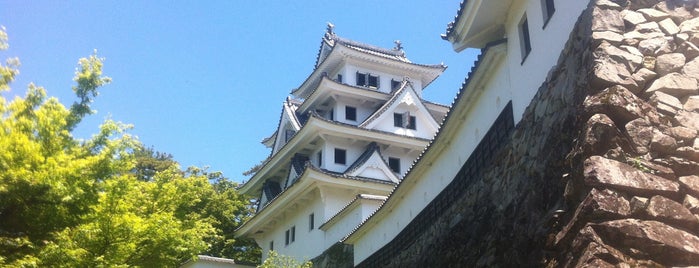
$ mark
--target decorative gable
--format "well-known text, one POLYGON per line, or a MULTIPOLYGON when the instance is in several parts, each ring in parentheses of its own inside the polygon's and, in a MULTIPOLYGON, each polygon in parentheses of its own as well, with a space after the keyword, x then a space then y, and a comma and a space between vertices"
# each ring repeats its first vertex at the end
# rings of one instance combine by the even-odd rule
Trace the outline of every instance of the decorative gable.
POLYGON ((370 178, 398 183, 400 179, 389 167, 381 155, 379 147, 376 143, 372 142, 367 148, 367 150, 346 170, 345 175, 356 177, 370 178))
POLYGON ((439 125, 432 115, 422 102, 419 96, 409 81, 403 81, 401 86, 388 101, 373 114, 366 119, 359 127, 390 132, 405 135, 429 139, 438 130, 439 125))
POLYGON ((297 105, 294 101, 289 98, 287 98, 283 105, 282 113, 280 118, 278 127, 277 132, 273 135, 274 139, 273 154, 280 150, 300 129, 301 125, 296 115, 296 111, 297 105))

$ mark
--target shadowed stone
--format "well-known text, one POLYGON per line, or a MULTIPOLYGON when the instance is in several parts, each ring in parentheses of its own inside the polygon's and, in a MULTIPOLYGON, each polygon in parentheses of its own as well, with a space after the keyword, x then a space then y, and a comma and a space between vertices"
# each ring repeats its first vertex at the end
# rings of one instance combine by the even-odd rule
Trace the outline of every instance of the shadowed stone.
POLYGON ((653 136, 651 143, 651 150, 662 155, 668 155, 673 153, 677 147, 677 143, 675 139, 670 136, 663 133, 659 131, 654 131, 653 136))
POLYGON ((628 192, 632 194, 642 196, 663 195, 672 196, 676 195, 679 190, 679 184, 658 176, 646 173, 628 165, 614 160, 610 160, 599 156, 593 156, 584 161, 584 179, 586 184, 595 187, 608 187, 628 192))
POLYGON ((615 45, 619 45, 622 41, 624 36, 620 34, 615 32, 609 31, 602 31, 600 32, 594 32, 592 33, 593 45, 598 45, 602 43, 602 41, 606 41, 610 43, 615 45))
POLYGON ((683 191, 686 191, 687 193, 692 195, 696 197, 699 197, 699 176, 695 175, 692 175, 688 176, 684 176, 679 178, 680 185, 683 191))
POLYGON ((603 238, 605 242, 618 248, 630 249, 631 248, 637 249, 647 253, 651 259, 664 265, 673 266, 680 266, 693 265, 699 263, 699 237, 685 231, 674 228, 664 223, 656 221, 646 221, 635 219, 625 219, 621 220, 610 221, 592 225, 592 228, 603 238))
POLYGON ((676 149, 676 153, 675 154, 682 157, 695 162, 699 161, 699 149, 689 146, 685 146, 676 149))
POLYGON ((679 27, 680 27, 680 33, 695 33, 699 32, 699 17, 693 19, 687 20, 681 23, 679 27))
POLYGON ((661 196, 653 196, 649 201, 648 206, 646 210, 648 215, 660 221, 675 224, 683 228, 694 230, 699 224, 699 220, 685 207, 681 204, 665 197, 661 196))
POLYGON ((688 96, 683 102, 683 109, 689 112, 699 112, 699 96, 688 96))
POLYGON ((667 35, 672 35, 677 34, 680 30, 678 26, 674 23, 672 19, 668 18, 659 22, 658 24, 661 30, 667 35))
POLYGON ((648 205, 648 198, 633 196, 629 202, 630 208, 630 210, 632 214, 636 214, 645 213, 646 209, 648 205))
MULTIPOLYGON (((690 10, 686 9, 684 5, 679 1, 671 1, 673 0, 668 1, 662 1, 657 4, 654 8, 669 15, 672 20, 677 23, 681 23, 683 21, 690 19, 694 17, 691 13, 690 10)), ((691 3, 691 1, 682 1, 684 2, 691 3)))
POLYGON ((675 138, 676 139, 682 141, 691 146, 691 142, 697 137, 698 132, 697 130, 681 126, 676 126, 678 127, 673 127, 668 130, 668 134, 675 138))
POLYGON ((601 113, 605 114, 611 118, 617 125, 623 125, 632 120, 639 118, 645 118, 652 123, 659 123, 659 116, 655 108, 639 98, 627 89, 621 86, 612 86, 592 96, 588 96, 583 103, 585 112, 590 115, 601 113))
POLYGON ((655 91, 660 91, 674 96, 679 97, 696 94, 699 87, 696 79, 688 77, 682 74, 676 73, 670 73, 655 80, 651 85, 646 91, 646 95, 650 95, 655 91))
POLYGON ((682 109, 683 105, 677 98, 671 95, 657 91, 651 95, 649 100, 650 104, 656 107, 659 112, 672 116, 676 114, 678 110, 682 109))
MULTIPOLYGON (((645 85, 650 81, 651 81, 657 77, 656 73, 646 68, 642 68, 632 75, 632 77, 637 84, 638 84, 639 88, 645 88, 645 85)), ((633 93, 637 93, 639 92, 635 92, 633 93)))
POLYGON ((636 150, 639 154, 645 154, 648 152, 648 148, 653 137, 653 127, 648 120, 642 118, 638 118, 629 122, 625 126, 626 132, 635 146, 636 150))
POLYGON ((622 12, 621 10, 621 15, 624 21, 630 26, 637 25, 647 22, 647 19, 640 13, 635 11, 629 10, 623 10, 622 12))
POLYGON ((691 213, 695 214, 699 214, 699 199, 691 195, 685 195, 684 199, 683 200, 683 204, 691 213))
POLYGON ((687 76, 695 79, 699 79, 699 58, 695 58, 684 65, 681 70, 681 73, 687 76))
POLYGON ((697 130, 699 130, 699 113, 695 112, 681 111, 679 111, 675 117, 675 120, 682 126, 690 128, 697 130))
POLYGON ((602 31, 610 31, 620 33, 624 32, 624 22, 620 15, 620 13, 618 10, 610 9, 605 9, 598 7, 594 7, 592 12, 592 16, 596 19, 593 19, 591 28, 593 32, 602 31))
POLYGON ((640 9, 636 11, 640 13, 647 19, 647 20, 657 22, 665 19, 670 17, 669 14, 663 12, 655 9, 649 8, 643 8, 645 9, 640 9))
POLYGON ((667 53, 669 54, 664 54, 657 57, 656 60, 655 71, 658 75, 663 76, 674 72, 678 72, 682 69, 685 64, 686 59, 684 55, 680 53, 667 53))
MULTIPOLYGON (((638 43, 638 47, 639 51, 645 55, 654 56, 673 52, 675 48, 674 42, 670 42, 663 36, 649 37, 644 35, 640 37, 644 40, 642 40, 638 43)), ((627 36, 625 33, 625 39, 627 36)))

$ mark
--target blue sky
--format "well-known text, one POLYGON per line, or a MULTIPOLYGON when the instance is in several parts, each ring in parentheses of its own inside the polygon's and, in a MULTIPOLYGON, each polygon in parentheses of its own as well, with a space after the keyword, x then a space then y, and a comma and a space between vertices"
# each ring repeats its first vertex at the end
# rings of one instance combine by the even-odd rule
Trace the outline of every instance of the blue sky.
POLYGON ((22 64, 19 75, 5 96, 24 95, 27 85, 32 82, 47 89, 49 96, 56 96, 67 106, 75 100, 71 87, 77 60, 90 55, 96 48, 99 56, 105 58, 104 74, 114 79, 112 83, 102 88, 92 108, 99 112, 86 118, 74 132, 75 137, 86 138, 97 132, 99 124, 107 118, 134 125, 130 133, 138 137, 141 142, 159 151, 170 153, 184 166, 208 166, 210 171, 223 171, 224 175, 236 181, 247 180, 241 173, 267 157, 270 151, 258 142, 275 131, 281 110, 281 104, 292 89, 298 87, 311 72, 327 22, 332 22, 339 36, 391 49, 394 40, 401 40, 407 56, 413 62, 427 64, 445 63, 450 68, 425 90, 423 98, 443 104, 451 103, 477 55, 477 51, 454 52, 449 43, 439 38, 456 13, 460 0, 380 1, 361 0, 347 1, 44 1, 0 0, 0 25, 4 25, 9 36, 10 49, 0 53, 0 59, 19 57, 22 64))

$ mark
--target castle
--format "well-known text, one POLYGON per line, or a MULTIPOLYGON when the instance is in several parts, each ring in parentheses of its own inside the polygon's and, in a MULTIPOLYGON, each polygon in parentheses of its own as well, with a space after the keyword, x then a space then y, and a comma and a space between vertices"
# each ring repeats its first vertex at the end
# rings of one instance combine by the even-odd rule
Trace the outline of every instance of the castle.
POLYGON ((304 250, 288 246, 282 254, 311 257, 320 267, 513 266, 611 267, 622 264, 634 266, 686 266, 699 264, 699 138, 699 6, 695 0, 627 0, 560 1, 464 0, 443 37, 458 51, 475 47, 482 51, 450 109, 420 100, 420 90, 439 74, 439 66, 410 64, 397 46, 391 51, 339 38, 329 29, 322 43, 315 72, 293 94, 301 100, 287 100, 278 131, 268 139, 274 155, 242 190, 260 193, 260 212, 237 233, 257 238, 264 250, 272 249, 274 237, 290 244, 298 237, 295 227, 308 218, 310 230, 317 212, 322 217, 323 245, 303 244, 304 250), (315 91, 323 91, 319 85, 343 78, 350 78, 354 86, 385 85, 390 77, 390 96, 366 106, 365 115, 356 117, 356 124, 328 122, 347 119, 347 104, 338 97, 314 102, 315 91), (311 137, 303 128, 324 112, 329 127, 346 127, 347 133, 333 133, 303 142, 293 140, 298 136, 311 137), (361 60, 327 62, 339 44, 381 59, 364 66, 361 60), (342 159, 355 161, 346 168, 307 164, 295 169, 295 158, 312 164, 330 151, 337 165, 337 148, 348 151, 342 159), (375 65, 389 62, 422 69, 432 77, 416 71, 399 80, 400 75, 375 65), (386 131, 400 141, 421 140, 426 148, 393 145, 381 140, 386 131), (411 126, 423 127, 431 117, 427 136, 410 136, 411 126), (384 128, 364 140, 353 135, 368 128, 384 128), (334 192, 330 182, 347 180, 355 183, 334 192), (320 111, 305 117, 297 115, 312 107, 320 111), (335 136, 350 140, 354 147, 335 141, 335 136), (328 196, 342 196, 342 203, 328 196), (403 164, 412 159, 416 159, 415 165, 403 164), (340 62, 335 68, 322 68, 340 62))

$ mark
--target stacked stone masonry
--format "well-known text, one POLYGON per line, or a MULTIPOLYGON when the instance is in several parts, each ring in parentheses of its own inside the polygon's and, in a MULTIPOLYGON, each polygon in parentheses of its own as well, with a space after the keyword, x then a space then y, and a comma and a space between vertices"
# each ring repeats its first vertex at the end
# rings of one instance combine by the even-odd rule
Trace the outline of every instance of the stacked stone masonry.
POLYGON ((609 1, 599 0, 590 7, 592 15, 592 38, 591 47, 593 63, 588 94, 582 105, 584 124, 569 158, 571 165, 571 175, 567 177, 564 195, 568 210, 561 216, 560 227, 552 229, 549 247, 558 254, 547 262, 553 266, 576 267, 636 267, 699 266, 699 190, 699 140, 696 135, 699 130, 699 7, 696 1, 609 1))
POLYGON ((411 267, 642 267, 699 266, 699 85, 699 0, 660 1, 656 0, 593 0, 580 17, 555 67, 551 71, 510 136, 499 148, 497 155, 483 171, 469 176, 450 206, 436 217, 432 216, 430 225, 410 234, 410 243, 389 244, 368 259, 378 262, 355 264, 360 266, 411 267))

